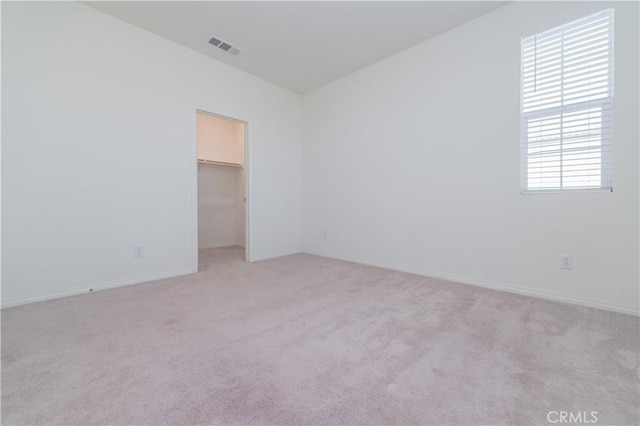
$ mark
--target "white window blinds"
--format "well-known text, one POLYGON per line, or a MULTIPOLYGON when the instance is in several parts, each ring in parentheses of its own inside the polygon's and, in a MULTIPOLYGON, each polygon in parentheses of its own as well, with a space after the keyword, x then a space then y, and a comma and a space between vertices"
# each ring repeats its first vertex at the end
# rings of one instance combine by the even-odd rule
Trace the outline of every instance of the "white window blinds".
POLYGON ((609 9, 553 29, 522 39, 521 154, 521 187, 524 192, 555 191, 593 189, 611 189, 611 164, 613 79, 613 10, 609 9))

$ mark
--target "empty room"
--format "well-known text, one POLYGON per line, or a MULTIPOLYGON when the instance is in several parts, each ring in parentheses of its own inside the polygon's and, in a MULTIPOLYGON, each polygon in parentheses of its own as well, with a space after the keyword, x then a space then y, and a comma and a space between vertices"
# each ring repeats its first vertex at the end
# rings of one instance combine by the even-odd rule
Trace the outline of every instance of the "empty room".
POLYGON ((232 1, 1 2, 1 422, 7 425, 594 425, 640 425, 640 6, 639 2, 354 1, 232 1))

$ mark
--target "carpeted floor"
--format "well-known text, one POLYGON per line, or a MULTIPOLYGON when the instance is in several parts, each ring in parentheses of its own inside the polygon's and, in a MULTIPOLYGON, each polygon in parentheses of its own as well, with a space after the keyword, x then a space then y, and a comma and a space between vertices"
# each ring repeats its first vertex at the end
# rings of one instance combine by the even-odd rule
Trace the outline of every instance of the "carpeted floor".
POLYGON ((547 424, 548 411, 568 411, 586 416, 595 410, 598 424, 639 424, 639 318, 556 303, 308 255, 295 255, 253 264, 243 263, 241 249, 227 248, 201 251, 201 272, 193 275, 2 310, 2 424, 421 424, 547 424))

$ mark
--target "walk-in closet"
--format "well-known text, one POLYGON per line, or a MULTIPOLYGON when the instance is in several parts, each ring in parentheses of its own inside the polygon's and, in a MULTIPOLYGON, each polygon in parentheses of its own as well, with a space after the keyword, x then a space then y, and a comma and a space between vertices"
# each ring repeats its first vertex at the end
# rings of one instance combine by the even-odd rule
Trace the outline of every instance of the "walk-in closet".
POLYGON ((225 247, 245 259, 246 221, 246 190, 245 155, 246 123, 204 112, 197 112, 198 211, 198 243, 200 263, 208 258, 214 257, 222 251, 213 249, 225 247))

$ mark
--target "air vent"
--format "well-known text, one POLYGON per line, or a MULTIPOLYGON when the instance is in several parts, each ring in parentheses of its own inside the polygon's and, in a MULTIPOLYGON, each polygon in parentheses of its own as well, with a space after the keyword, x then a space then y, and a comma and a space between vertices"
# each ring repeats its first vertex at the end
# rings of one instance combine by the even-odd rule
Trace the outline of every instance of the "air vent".
POLYGON ((230 44, 221 40, 216 37, 212 37, 209 39, 209 43, 219 49, 235 56, 239 54, 243 51, 237 47, 230 44))

